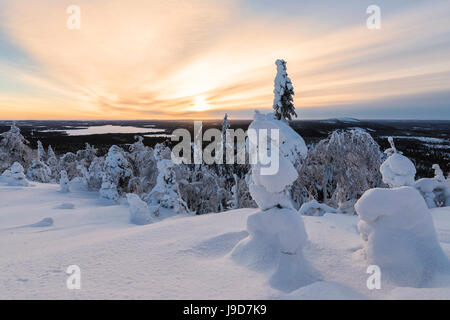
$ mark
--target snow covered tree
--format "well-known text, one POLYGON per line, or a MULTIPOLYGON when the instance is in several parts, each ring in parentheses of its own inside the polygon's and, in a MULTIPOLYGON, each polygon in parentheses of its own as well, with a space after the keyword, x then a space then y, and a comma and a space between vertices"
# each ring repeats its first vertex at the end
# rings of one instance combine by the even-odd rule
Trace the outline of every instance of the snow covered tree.
POLYGON ((94 158, 91 163, 88 170, 88 178, 87 185, 89 190, 98 190, 100 189, 102 184, 103 174, 104 161, 105 161, 104 157, 94 157, 94 158))
MULTIPOLYGON (((266 166, 260 163, 252 165, 252 180, 249 187, 251 195, 258 205, 261 211, 249 216, 247 222, 247 229, 249 233, 249 237, 239 242, 232 252, 232 256, 235 261, 241 264, 252 267, 265 268, 269 270, 275 270, 270 279, 271 286, 284 291, 291 291, 315 281, 302 252, 303 247, 307 244, 307 236, 303 222, 299 214, 293 209, 289 194, 289 187, 297 178, 297 171, 287 157, 280 155, 278 171, 272 174, 265 174, 262 169, 266 166)), ((272 128, 275 124, 257 112, 249 128, 258 131, 272 128)), ((273 143, 264 144, 250 140, 250 144, 257 149, 262 148, 268 148, 269 153, 273 150, 271 146, 278 146, 279 141, 270 135, 268 139, 273 140, 273 143)), ((286 144, 291 143, 287 137, 286 144)))
POLYGON ((136 142, 131 145, 129 149, 130 152, 127 154, 129 163, 131 164, 134 178, 130 179, 128 186, 128 191, 130 192, 142 194, 147 193, 155 186, 158 172, 156 162, 154 155, 154 150, 144 145, 142 136, 135 136, 136 142))
POLYGON ((70 180, 77 176, 79 172, 77 168, 78 164, 76 155, 71 152, 69 152, 61 156, 58 167, 59 171, 64 170, 66 171, 69 179, 70 180))
POLYGON ((293 116, 297 117, 297 116, 293 102, 294 90, 291 80, 288 76, 286 66, 286 61, 282 60, 276 60, 277 72, 274 83, 274 100, 273 104, 274 114, 277 120, 292 120, 293 116))
POLYGON ((0 144, 0 173, 7 169, 15 162, 21 163, 22 167, 27 167, 30 165, 32 158, 32 150, 26 145, 28 142, 22 135, 19 128, 13 123, 9 131, 0 134, 1 139, 0 144))
POLYGON ((435 178, 423 178, 418 180, 414 182, 413 186, 419 191, 424 198, 427 204, 428 208, 433 208, 445 206, 450 205, 449 200, 448 194, 450 193, 450 187, 447 183, 444 175, 439 165, 435 164, 431 167, 435 170, 435 178))
POLYGON ((130 222, 134 224, 140 225, 144 225, 149 224, 153 222, 153 218, 149 209, 146 202, 142 201, 138 195, 131 193, 127 194, 127 200, 129 205, 130 215, 130 222))
POLYGON ((51 145, 50 146, 49 144, 47 153, 48 155, 47 164, 51 171, 52 175, 52 180, 53 180, 57 181, 58 177, 58 169, 59 161, 51 145))
POLYGON ((37 144, 37 160, 40 162, 44 162, 44 164, 47 160, 47 155, 41 141, 38 141, 37 144))
POLYGON ((115 180, 108 175, 107 173, 103 174, 102 183, 101 187, 99 191, 100 197, 102 199, 115 201, 116 202, 119 198, 119 194, 117 190, 117 186, 114 181, 115 180))
POLYGON ((356 204, 355 207, 359 217, 358 229, 364 242, 364 247, 361 253, 367 264, 380 266, 383 276, 401 286, 410 287, 426 287, 439 274, 448 274, 450 270, 450 264, 438 241, 432 217, 423 198, 417 190, 408 186, 390 189, 386 188, 377 188, 366 191, 356 204))
POLYGON ((42 144, 39 140, 38 142, 37 155, 36 159, 32 161, 32 165, 28 168, 27 173, 27 177, 29 180, 44 183, 49 183, 52 179, 52 172, 45 162, 46 158, 46 154, 42 144))
POLYGON ((414 180, 416 172, 416 169, 414 165, 411 160, 404 156, 396 149, 393 138, 389 136, 388 140, 391 146, 389 149, 385 150, 385 153, 389 156, 383 163, 380 168, 380 172, 382 173, 383 181, 391 187, 410 186, 414 185, 414 180))
POLYGON ((68 173, 64 170, 63 169, 60 173, 60 191, 64 193, 66 193, 70 192, 69 185, 69 180, 67 174, 68 173))
POLYGON ((114 144, 109 150, 107 155, 105 159, 103 171, 108 175, 114 184, 118 189, 119 192, 126 190, 129 181, 132 177, 133 170, 131 166, 126 157, 124 150, 114 144))
POLYGON ((190 213, 187 205, 181 196, 179 187, 174 169, 174 165, 171 160, 161 159, 157 162, 158 172, 157 183, 150 193, 145 196, 144 199, 150 206, 159 206, 164 208, 171 209, 176 213, 190 213))
POLYGON ((11 186, 28 186, 29 184, 24 173, 24 169, 20 163, 19 162, 15 162, 10 168, 10 169, 5 172, 3 177, 5 177, 6 182, 11 186))
POLYGON ((381 182, 381 175, 378 169, 382 162, 382 154, 379 146, 367 132, 361 129, 354 129, 345 131, 339 130, 335 131, 326 139, 320 141, 315 147, 311 148, 305 162, 300 171, 300 180, 310 198, 315 199, 331 206, 338 207, 349 205, 349 209, 344 211, 353 212, 352 207, 356 200, 368 189, 380 186, 381 182))

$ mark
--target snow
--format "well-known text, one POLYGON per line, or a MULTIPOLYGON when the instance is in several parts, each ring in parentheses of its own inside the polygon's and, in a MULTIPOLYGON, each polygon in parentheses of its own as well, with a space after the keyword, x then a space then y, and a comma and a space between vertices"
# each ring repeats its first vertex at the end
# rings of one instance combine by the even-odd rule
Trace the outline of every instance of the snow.
MULTIPOLYGON (((401 287, 382 276, 381 290, 368 290, 367 285, 366 261, 356 253, 365 245, 357 231, 358 216, 327 214, 321 217, 301 216, 308 239, 302 248, 304 261, 308 261, 318 278, 313 282, 288 294, 273 287, 269 281, 274 269, 256 270, 237 264, 230 255, 234 247, 247 236, 246 225, 247 218, 257 213, 261 209, 239 209, 222 213, 197 216, 178 215, 147 225, 137 226, 129 222, 129 209, 126 202, 107 206, 99 200, 97 192, 73 191, 69 193, 60 193, 59 185, 35 183, 35 187, 27 188, 9 186, 0 182, 0 246, 2 250, 0 257, 0 298, 5 299, 335 299, 450 299, 450 281, 447 277, 438 278, 426 288, 401 287), (81 290, 68 290, 65 284, 68 276, 65 272, 68 266, 75 264, 81 268, 82 282, 81 290), (54 226, 33 229, 29 225, 47 217, 52 217, 54 226), (69 210, 56 208, 63 203, 74 203, 76 208, 69 210)), ((430 210, 440 244, 446 255, 450 257, 450 207, 430 210)))
POLYGON ((415 287, 428 285, 439 273, 450 273, 450 264, 447 257, 442 250, 438 241, 432 218, 424 199, 418 191, 411 187, 400 187, 402 188, 386 189, 379 188, 368 190, 356 203, 355 208, 360 218, 358 228, 365 243, 363 251, 369 265, 377 265, 383 270, 383 274, 398 284, 415 287))

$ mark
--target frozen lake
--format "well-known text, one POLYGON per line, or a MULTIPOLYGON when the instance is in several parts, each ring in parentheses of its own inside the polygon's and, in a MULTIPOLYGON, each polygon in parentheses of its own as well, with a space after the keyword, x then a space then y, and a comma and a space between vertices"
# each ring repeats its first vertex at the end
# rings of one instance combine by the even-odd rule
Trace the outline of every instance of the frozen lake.
POLYGON ((153 128, 144 128, 129 126, 107 125, 101 126, 91 126, 86 128, 78 129, 54 130, 46 130, 40 132, 64 132, 68 134, 66 135, 73 136, 80 136, 102 134, 109 134, 116 133, 118 134, 123 133, 128 134, 133 133, 140 134, 163 133, 165 132, 165 129, 153 128))

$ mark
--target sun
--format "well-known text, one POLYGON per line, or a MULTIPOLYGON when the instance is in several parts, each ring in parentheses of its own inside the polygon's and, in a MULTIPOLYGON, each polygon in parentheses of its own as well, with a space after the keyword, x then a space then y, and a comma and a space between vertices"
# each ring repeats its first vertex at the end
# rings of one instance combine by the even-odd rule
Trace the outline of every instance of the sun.
POLYGON ((204 96, 199 96, 195 98, 195 100, 193 106, 188 107, 187 110, 191 111, 200 112, 209 110, 212 108, 211 105, 209 105, 204 96))

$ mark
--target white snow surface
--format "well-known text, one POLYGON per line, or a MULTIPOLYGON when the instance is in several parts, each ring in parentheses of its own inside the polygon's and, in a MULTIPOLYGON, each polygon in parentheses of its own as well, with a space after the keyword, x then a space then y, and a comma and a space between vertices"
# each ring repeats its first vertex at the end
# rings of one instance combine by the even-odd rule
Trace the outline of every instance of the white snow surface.
MULTIPOLYGON (((358 216, 327 214, 321 217, 301 216, 308 238, 303 245, 303 257, 317 273, 313 282, 288 294, 274 288, 269 280, 273 270, 255 270, 236 263, 230 256, 235 245, 248 236, 246 229, 247 218, 260 209, 240 209, 222 213, 198 216, 178 215, 143 226, 138 226, 129 222, 130 215, 128 205, 123 199, 116 204, 106 205, 95 192, 79 191, 61 194, 59 185, 34 183, 34 187, 9 186, 0 182, 0 299, 362 299, 450 299, 450 277, 443 276, 425 288, 403 287, 382 277, 380 290, 367 290, 366 261, 356 252, 365 245, 357 230, 358 216), (66 286, 66 268, 74 263, 81 268, 81 290, 68 290, 66 286), (33 228, 29 226, 48 217, 53 219, 53 226, 33 228), (72 203, 76 206, 71 210, 59 209, 61 203, 72 203)), ((450 208, 437 208, 430 211, 441 247, 446 255, 450 257, 450 208)))

